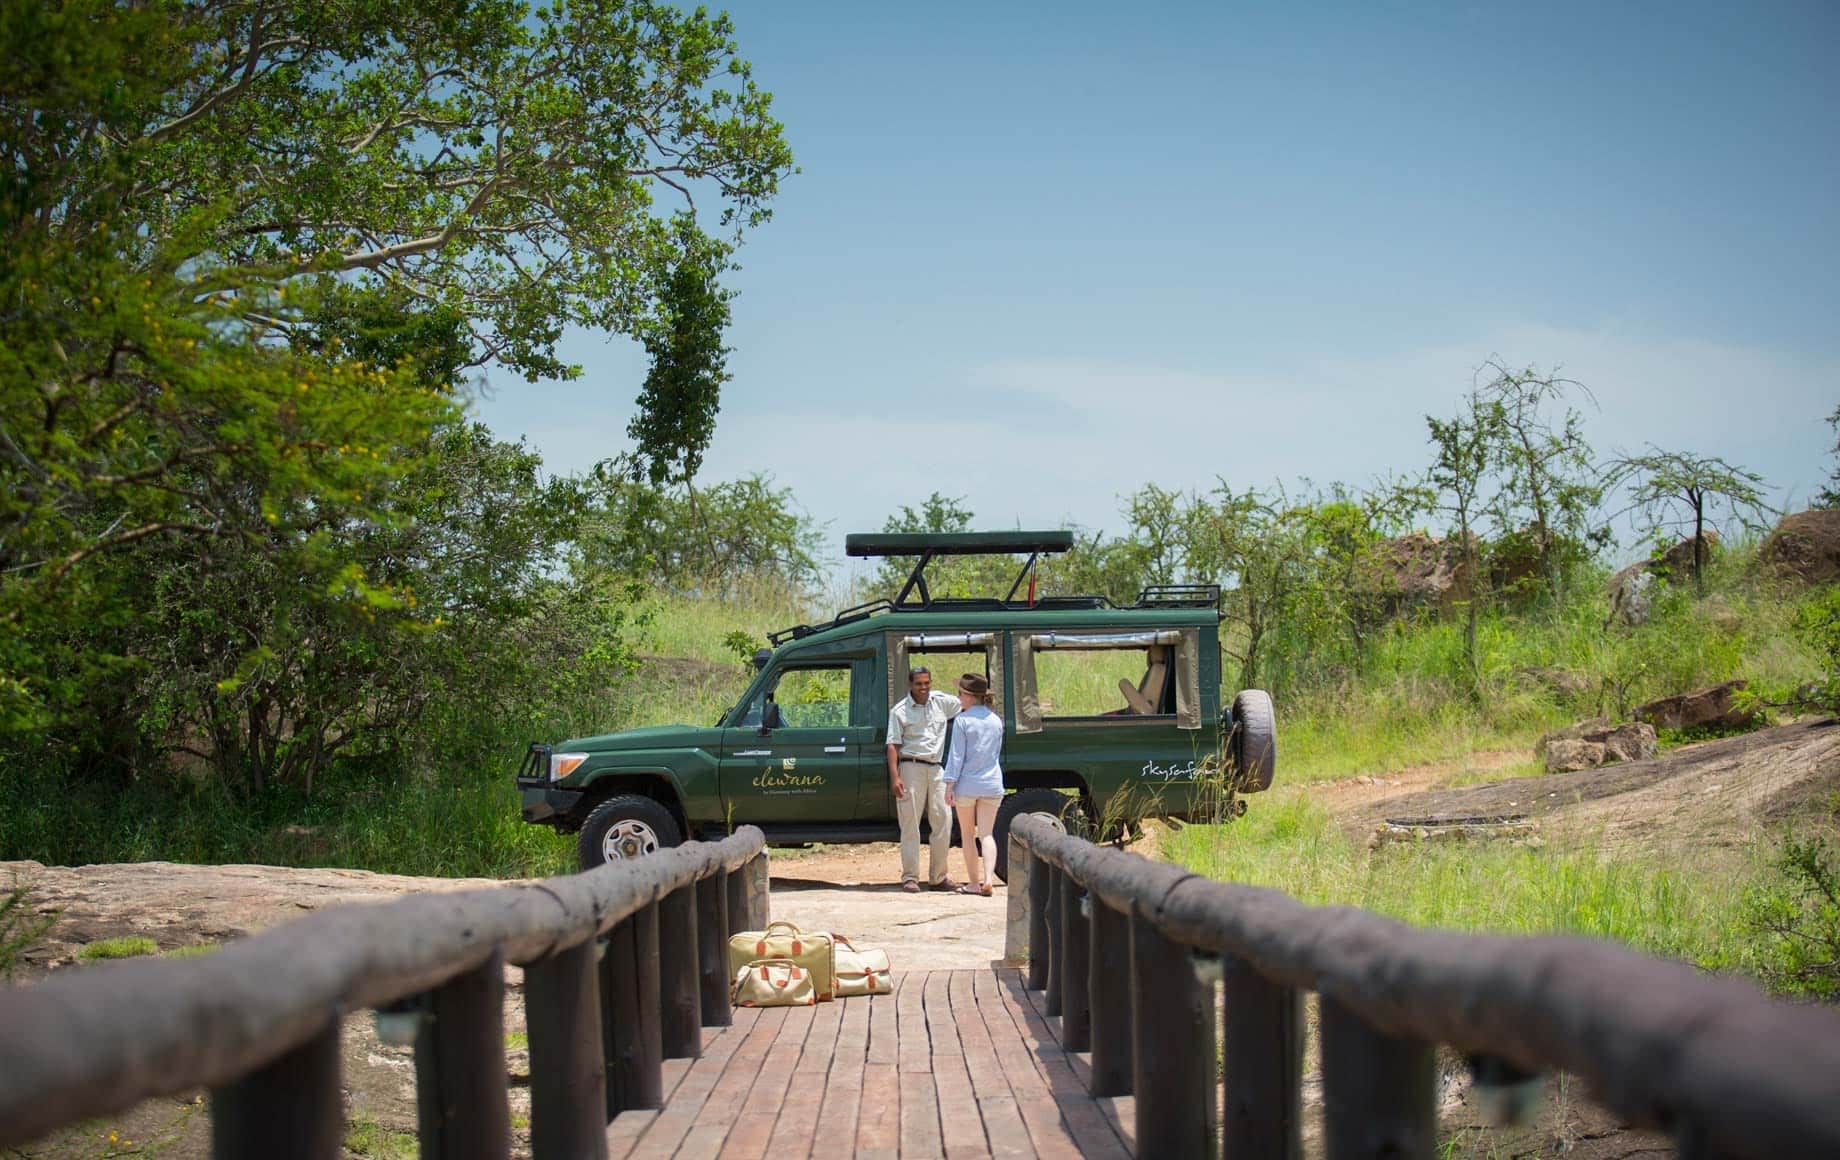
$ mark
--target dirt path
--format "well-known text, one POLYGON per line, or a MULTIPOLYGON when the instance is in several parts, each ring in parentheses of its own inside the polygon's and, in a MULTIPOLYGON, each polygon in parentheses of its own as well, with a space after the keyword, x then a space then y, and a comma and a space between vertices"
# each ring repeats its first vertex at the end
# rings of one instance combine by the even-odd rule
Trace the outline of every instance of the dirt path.
MULTIPOLYGON (((887 948, 896 969, 929 970, 988 966, 1002 957, 1007 892, 1000 884, 989 898, 934 891, 906 894, 899 886, 900 866, 898 846, 889 842, 855 846, 824 847, 810 851, 775 851, 771 858, 773 918, 797 922, 802 928, 841 931, 858 944, 887 948)), ((951 876, 960 882, 966 876, 958 850, 953 851, 951 876)))

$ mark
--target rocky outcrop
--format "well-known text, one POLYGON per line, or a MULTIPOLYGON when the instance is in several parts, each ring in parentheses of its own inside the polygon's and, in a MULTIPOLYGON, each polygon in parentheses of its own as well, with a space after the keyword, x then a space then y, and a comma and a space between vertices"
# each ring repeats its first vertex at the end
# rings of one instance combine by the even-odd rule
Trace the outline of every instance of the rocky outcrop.
POLYGON ((1606 624, 1619 623, 1632 627, 1646 623, 1650 612, 1649 590, 1657 579, 1651 570, 1651 561, 1641 561, 1623 569, 1612 577, 1608 586, 1610 610, 1606 624))
POLYGON ((1752 723, 1756 717, 1756 709, 1740 707, 1738 693, 1747 686, 1744 680, 1738 679, 1715 686, 1653 701, 1638 707, 1634 712, 1636 719, 1659 728, 1678 730, 1701 728, 1741 728, 1752 723))
POLYGON ((1598 767, 1604 763, 1606 748, 1602 743, 1577 739, 1563 739, 1553 741, 1547 745, 1545 759, 1547 772, 1570 772, 1598 767))
POLYGON ((1640 722, 1617 725, 1600 716, 1543 736, 1536 746, 1536 755, 1544 757, 1547 772, 1571 772, 1619 762, 1642 760, 1655 756, 1657 738, 1654 726, 1640 722))
POLYGON ((1840 581, 1840 509, 1815 509, 1785 516, 1765 540, 1760 550, 1760 558, 1765 568, 1784 578, 1811 585, 1840 581))
POLYGON ((1473 587, 1470 567, 1457 540, 1416 532, 1408 535, 1384 541, 1374 547, 1374 582, 1390 616, 1425 606, 1432 606, 1445 613, 1469 598, 1473 587))
MULTIPOLYGON (((1634 626, 1647 622, 1650 608, 1650 588, 1657 579, 1676 584, 1687 584, 1693 579, 1694 538, 1688 537, 1657 554, 1629 565, 1613 575, 1606 586, 1611 609, 1606 624, 1619 623, 1634 626)), ((1720 540, 1718 532, 1708 529, 1703 535, 1704 559, 1708 563, 1720 540)))
MULTIPOLYGON (((1695 552, 1694 539, 1689 537, 1679 541, 1664 551, 1654 562, 1655 568, 1673 583, 1682 583, 1689 581, 1693 575, 1695 552)), ((1709 563, 1715 550, 1720 542, 1720 536, 1714 529, 1704 529, 1702 563, 1709 563)))

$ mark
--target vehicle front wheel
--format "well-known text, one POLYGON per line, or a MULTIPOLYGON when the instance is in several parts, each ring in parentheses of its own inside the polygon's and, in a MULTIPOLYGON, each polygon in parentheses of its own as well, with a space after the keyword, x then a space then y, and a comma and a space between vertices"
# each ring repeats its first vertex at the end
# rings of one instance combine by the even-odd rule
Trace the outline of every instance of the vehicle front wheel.
POLYGON ((580 832, 578 846, 581 869, 585 871, 610 861, 635 859, 681 843, 683 839, 678 823, 666 807, 653 799, 638 795, 619 795, 604 801, 590 813, 580 832))
POLYGON ((1015 818, 1027 814, 1039 814, 1047 817, 1064 832, 1070 829, 1078 832, 1080 821, 1080 806, 1077 798, 1057 790, 1030 787, 1005 796, 999 806, 993 830, 997 850, 994 871, 997 878, 1008 883, 1008 833, 1015 818))

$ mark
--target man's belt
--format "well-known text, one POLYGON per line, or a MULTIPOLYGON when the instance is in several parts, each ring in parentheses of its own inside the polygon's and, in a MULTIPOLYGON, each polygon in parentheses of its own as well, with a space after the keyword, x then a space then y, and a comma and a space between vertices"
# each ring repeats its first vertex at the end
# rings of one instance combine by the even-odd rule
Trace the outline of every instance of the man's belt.
POLYGON ((924 759, 902 755, 898 759, 903 762, 908 762, 928 765, 938 767, 943 766, 941 761, 924 759))

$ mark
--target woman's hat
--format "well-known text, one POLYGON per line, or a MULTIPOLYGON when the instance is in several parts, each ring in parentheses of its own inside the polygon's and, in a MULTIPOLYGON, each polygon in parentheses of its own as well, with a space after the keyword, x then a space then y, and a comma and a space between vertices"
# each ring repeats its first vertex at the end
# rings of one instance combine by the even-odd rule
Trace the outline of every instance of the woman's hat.
POLYGON ((959 690, 981 699, 989 693, 989 682, 984 676, 968 673, 961 676, 957 683, 959 690))

